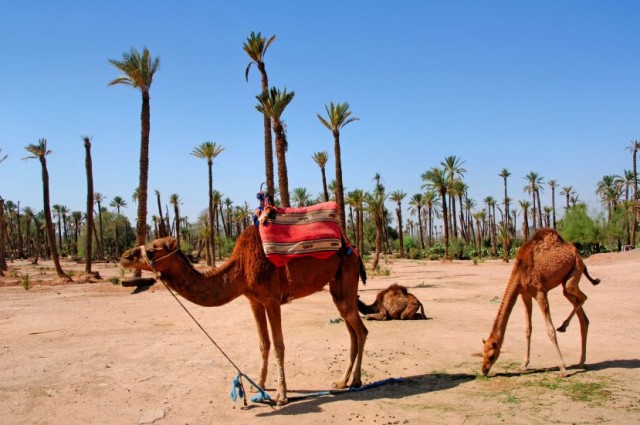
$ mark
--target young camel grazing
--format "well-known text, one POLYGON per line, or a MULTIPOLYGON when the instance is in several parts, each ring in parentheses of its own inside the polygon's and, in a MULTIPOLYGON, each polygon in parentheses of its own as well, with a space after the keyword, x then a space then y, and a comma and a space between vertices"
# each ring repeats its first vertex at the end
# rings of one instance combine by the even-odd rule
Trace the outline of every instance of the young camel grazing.
POLYGON ((147 245, 128 250, 123 254, 120 264, 124 267, 159 272, 162 280, 184 298, 200 306, 218 306, 223 305, 242 295, 248 298, 257 325, 262 361, 258 385, 264 389, 267 374, 268 360, 271 343, 267 326, 267 319, 271 328, 277 364, 277 393, 274 401, 279 405, 287 404, 287 389, 284 370, 284 343, 281 322, 281 305, 284 297, 301 298, 319 291, 328 283, 333 300, 347 326, 351 342, 348 366, 340 379, 334 383, 334 388, 361 387, 361 364, 367 331, 357 311, 357 292, 359 275, 365 282, 366 278, 361 259, 356 253, 347 251, 344 246, 334 255, 326 259, 304 257, 291 260, 285 267, 276 268, 265 256, 258 229, 252 225, 240 235, 230 258, 221 268, 204 272, 197 271, 178 248, 176 240, 170 237, 155 240, 147 245))
POLYGON ((579 367, 583 367, 586 359, 586 346, 589 321, 582 307, 587 297, 579 288, 579 282, 583 273, 594 286, 601 280, 591 278, 575 246, 563 240, 554 229, 540 229, 517 251, 515 263, 494 323, 489 336, 484 342, 482 372, 486 376, 499 356, 505 333, 508 320, 517 298, 520 294, 525 307, 525 318, 526 350, 522 368, 526 369, 529 363, 531 330, 532 299, 536 300, 544 316, 548 335, 556 350, 561 376, 566 376, 566 368, 558 344, 554 327, 551 318, 547 295, 548 291, 562 284, 564 296, 573 304, 573 310, 557 331, 564 332, 575 313, 580 321, 582 348, 579 367))
POLYGON ((358 298, 358 308, 360 313, 364 314, 367 320, 388 320, 392 319, 401 320, 407 320, 426 319, 426 317, 422 303, 414 295, 409 293, 406 287, 397 284, 393 284, 387 288, 381 291, 377 294, 376 299, 371 305, 367 305, 358 298))

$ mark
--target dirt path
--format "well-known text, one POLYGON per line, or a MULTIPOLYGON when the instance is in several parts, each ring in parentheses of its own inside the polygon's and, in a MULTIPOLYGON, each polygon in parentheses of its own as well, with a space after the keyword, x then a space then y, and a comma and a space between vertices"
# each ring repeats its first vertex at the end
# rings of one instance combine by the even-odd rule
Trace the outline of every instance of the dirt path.
MULTIPOLYGON (((449 263, 396 260, 383 264, 392 271, 389 277, 372 277, 359 295, 366 302, 371 302, 378 291, 395 282, 406 286, 424 303, 429 321, 366 322, 369 333, 363 365, 364 384, 392 378, 404 378, 402 383, 392 383, 364 391, 302 399, 279 409, 250 402, 248 408, 230 399, 231 384, 236 373, 160 284, 138 295, 108 280, 121 276, 117 265, 95 265, 105 281, 100 283, 51 286, 52 266, 47 263, 35 268, 19 261, 9 265, 11 269, 0 283, 0 424, 244 424, 257 419, 266 424, 310 423, 420 424, 429 423, 466 424, 596 423, 631 424, 640 422, 640 253, 600 254, 586 260, 591 275, 603 280, 596 288, 583 279, 580 286, 589 297, 585 309, 591 321, 587 357, 588 371, 571 369, 569 378, 558 379, 555 356, 539 311, 534 308, 531 369, 522 373, 518 369, 524 350, 523 310, 519 302, 514 309, 501 356, 488 379, 479 374, 481 339, 487 336, 512 265, 498 261, 449 263), (19 286, 22 273, 28 273, 36 285, 28 291, 19 286)), ((327 390, 346 365, 348 335, 343 323, 334 323, 338 315, 327 290, 283 307, 287 379, 292 397, 327 390)), ((188 304, 189 309, 244 372, 255 378, 259 364, 257 337, 247 301, 242 298, 220 308, 206 308, 188 304)), ((581 344, 577 319, 558 339, 567 365, 576 364, 581 344)), ((570 311, 570 305, 557 288, 549 297, 556 326, 570 311)), ((63 263, 65 270, 75 269, 78 276, 83 268, 80 264, 63 263)))

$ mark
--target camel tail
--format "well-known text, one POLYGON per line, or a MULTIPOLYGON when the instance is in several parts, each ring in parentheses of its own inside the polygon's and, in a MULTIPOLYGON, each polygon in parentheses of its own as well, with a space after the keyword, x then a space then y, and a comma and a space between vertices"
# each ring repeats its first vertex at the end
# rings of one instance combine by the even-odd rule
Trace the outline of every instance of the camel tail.
POLYGON ((361 256, 359 256, 359 266, 360 270, 359 271, 360 278, 362 281, 364 286, 365 285, 366 285, 367 276, 366 274, 366 270, 363 262, 361 256))
POLYGON ((427 318, 422 302, 420 302, 419 310, 420 310, 422 318, 421 316, 421 318, 426 320, 427 318))
POLYGON ((366 305, 365 303, 361 301, 359 297, 358 297, 357 301, 358 311, 362 314, 364 315, 377 313, 377 312, 374 307, 375 304, 370 305, 366 305))
POLYGON ((587 278, 594 286, 599 284, 600 283, 600 279, 599 278, 595 278, 595 279, 590 276, 587 270, 587 268, 585 265, 583 272, 584 274, 587 278))

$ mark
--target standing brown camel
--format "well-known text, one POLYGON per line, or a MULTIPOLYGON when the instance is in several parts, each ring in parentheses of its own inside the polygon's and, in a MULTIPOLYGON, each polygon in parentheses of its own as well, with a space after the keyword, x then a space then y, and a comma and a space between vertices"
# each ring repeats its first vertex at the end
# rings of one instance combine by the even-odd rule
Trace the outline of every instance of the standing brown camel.
POLYGON ((582 345, 579 367, 583 367, 586 359, 586 346, 589 321, 582 307, 587 297, 579 288, 579 282, 583 273, 593 285, 597 285, 601 280, 591 278, 575 246, 563 240, 555 230, 545 228, 537 231, 530 240, 517 251, 515 263, 492 329, 484 345, 482 372, 486 376, 499 356, 505 333, 508 320, 518 295, 522 297, 525 308, 525 318, 526 350, 522 368, 526 369, 529 363, 531 330, 532 298, 536 300, 544 316, 548 335, 556 350, 561 376, 566 376, 566 368, 557 342, 556 333, 551 317, 547 295, 548 291, 562 284, 564 296, 573 304, 573 310, 557 331, 564 332, 575 313, 580 321, 582 345))
POLYGON ((389 319, 403 320, 426 319, 426 317, 422 303, 414 295, 409 293, 406 287, 397 284, 393 284, 378 293, 375 301, 371 305, 367 305, 358 298, 358 310, 365 315, 366 320, 391 320, 389 319))
POLYGON ((279 405, 287 403, 287 391, 284 369, 284 344, 281 321, 281 305, 289 296, 294 299, 305 297, 319 291, 328 283, 333 300, 347 326, 351 342, 348 366, 340 379, 334 383, 334 388, 361 387, 361 364, 366 337, 368 332, 358 313, 357 306, 358 277, 365 281, 366 277, 360 256, 342 247, 334 256, 322 260, 311 257, 294 258, 284 267, 277 268, 265 257, 258 229, 252 225, 241 234, 229 259, 221 268, 204 272, 197 271, 178 248, 175 239, 168 237, 156 240, 142 247, 130 249, 123 254, 120 263, 122 267, 159 272, 162 280, 184 298, 200 306, 218 306, 223 305, 242 295, 248 298, 257 325, 262 361, 258 385, 263 388, 267 377, 268 360, 271 343, 267 326, 267 318, 271 328, 277 364, 277 393, 274 401, 279 405))

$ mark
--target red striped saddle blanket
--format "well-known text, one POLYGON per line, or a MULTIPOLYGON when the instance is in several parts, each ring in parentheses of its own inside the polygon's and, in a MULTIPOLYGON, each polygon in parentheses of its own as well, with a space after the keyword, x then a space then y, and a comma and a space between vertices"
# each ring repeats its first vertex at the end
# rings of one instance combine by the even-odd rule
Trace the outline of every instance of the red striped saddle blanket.
POLYGON ((312 256, 316 258, 325 259, 335 254, 342 247, 342 236, 340 227, 338 223, 338 208, 336 202, 326 202, 308 207, 292 208, 276 208, 276 219, 268 219, 258 226, 264 251, 268 259, 278 267, 282 266, 292 259, 304 256, 312 256))

